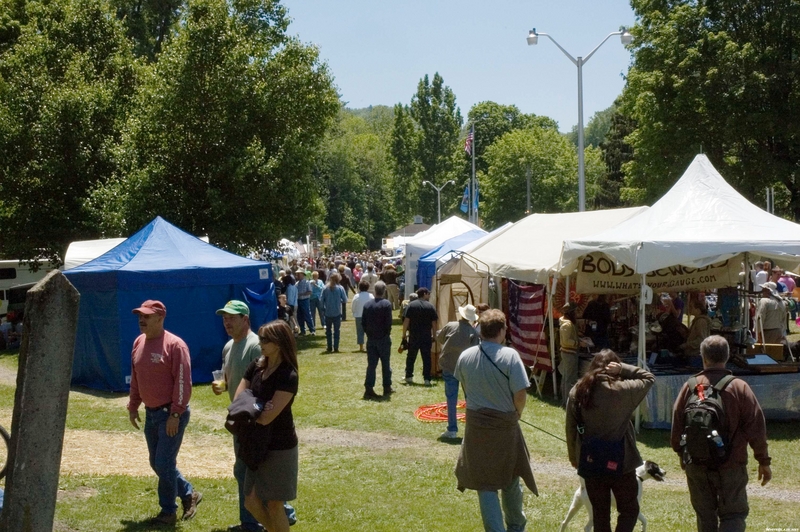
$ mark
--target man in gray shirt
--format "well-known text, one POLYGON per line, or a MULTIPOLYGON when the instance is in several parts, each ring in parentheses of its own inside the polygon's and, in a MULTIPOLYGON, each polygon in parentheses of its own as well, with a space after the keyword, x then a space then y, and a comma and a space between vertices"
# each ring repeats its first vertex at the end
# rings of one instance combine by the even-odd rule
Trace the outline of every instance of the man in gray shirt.
POLYGON ((466 427, 456 471, 459 490, 472 489, 477 490, 484 530, 493 531, 521 532, 525 530, 527 520, 523 511, 523 502, 520 477, 534 494, 538 494, 530 465, 529 454, 518 422, 526 403, 529 380, 523 364, 517 351, 504 346, 506 327, 505 315, 499 310, 491 309, 482 313, 479 319, 482 343, 463 352, 458 359, 454 374, 463 387, 467 402, 466 427), (497 491, 502 491, 502 510, 497 491))
MULTIPOLYGON (((238 300, 231 300, 221 309, 217 310, 216 314, 222 316, 224 326, 227 333, 231 338, 223 348, 223 362, 224 382, 220 385, 212 382, 212 390, 217 396, 227 389, 231 402, 248 366, 262 355, 258 335, 252 331, 250 327, 249 308, 246 303, 238 300)), ((228 531, 258 531, 263 529, 258 522, 244 506, 244 482, 247 465, 238 457, 238 441, 234 435, 234 449, 237 455, 234 465, 233 473, 238 485, 240 524, 229 527, 228 531)), ((295 509, 288 504, 284 505, 290 524, 296 522, 295 509)))

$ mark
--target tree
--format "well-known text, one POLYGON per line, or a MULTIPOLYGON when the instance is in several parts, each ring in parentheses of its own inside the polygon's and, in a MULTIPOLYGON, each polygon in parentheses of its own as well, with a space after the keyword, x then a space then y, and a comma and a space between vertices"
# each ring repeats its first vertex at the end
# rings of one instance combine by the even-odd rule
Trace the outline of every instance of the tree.
POLYGON ((635 201, 652 202, 666 191, 682 173, 697 153, 704 152, 726 178, 746 196, 760 203, 764 188, 772 185, 785 186, 789 196, 788 209, 783 213, 800 220, 800 185, 797 171, 800 160, 800 109, 796 104, 800 95, 800 63, 796 59, 800 51, 800 4, 793 0, 774 0, 758 2, 741 2, 730 0, 633 0, 638 22, 632 30, 634 58, 622 100, 623 113, 636 120, 637 129, 627 138, 634 150, 634 159, 625 165, 628 187, 626 197, 635 201))
POLYGON ((47 2, 28 2, 23 13, 17 9, 18 35, 4 52, 0 45, 0 214, 1 233, 0 255, 31 261, 42 258, 60 264, 67 246, 72 241, 98 236, 97 221, 84 204, 88 190, 110 179, 116 168, 113 150, 131 103, 139 70, 121 26, 104 0, 54 0, 47 2))
MULTIPOLYGON (((439 186, 456 176, 456 160, 452 157, 459 142, 462 119, 453 91, 445 85, 442 77, 436 72, 431 83, 427 75, 418 83, 417 91, 408 107, 399 104, 395 106, 395 124, 392 134, 392 155, 394 159, 395 175, 394 187, 398 194, 404 194, 405 198, 397 198, 398 212, 407 219, 416 212, 429 220, 437 218, 437 196, 432 187, 421 185, 425 180, 439 186)), ((455 199, 459 192, 448 186, 442 193, 442 204, 455 199)))
MULTIPOLYGON (((487 174, 479 176, 482 197, 481 216, 487 227, 494 228, 510 221, 514 222, 525 216, 527 173, 531 174, 531 212, 569 212, 577 209, 577 153, 567 138, 554 129, 530 128, 508 132, 486 149, 485 155, 489 168, 487 174)), ((599 149, 589 147, 585 154, 587 189, 587 198, 591 199, 595 192, 594 183, 604 170, 599 149)))
POLYGON ((340 105, 326 65, 320 63, 317 49, 285 36, 287 22, 284 8, 272 0, 242 0, 229 4, 223 0, 189 0, 176 36, 169 40, 141 86, 119 150, 121 169, 116 182, 95 191, 92 199, 108 225, 130 232, 143 225, 158 213, 192 234, 207 234, 212 243, 235 252, 269 248, 283 235, 301 233, 322 208, 311 172, 317 147, 340 105), (113 198, 114 209, 101 208, 113 198))
POLYGON ((326 208, 323 225, 335 230, 345 228, 363 235, 368 249, 379 249, 381 237, 392 231, 395 225, 390 194, 390 167, 387 147, 388 135, 383 116, 376 122, 372 120, 374 115, 357 110, 342 109, 334 127, 329 130, 315 163, 315 175, 320 185, 320 193, 326 208))
POLYGON ((625 175, 623 171, 623 165, 631 160, 633 156, 633 149, 625 140, 635 129, 635 121, 617 111, 611 118, 610 127, 604 141, 600 145, 606 168, 605 174, 601 175, 597 183, 597 190, 594 201, 594 207, 599 209, 620 207, 626 203, 622 201, 622 191, 625 181, 625 175))
MULTIPOLYGON (((605 140, 611 126, 612 120, 616 113, 616 104, 613 104, 605 109, 597 112, 592 116, 585 128, 584 133, 584 146, 599 147, 601 143, 605 140)), ((578 135, 577 126, 576 124, 568 135, 571 141, 576 147, 578 144, 578 135)))
POLYGON ((133 43, 135 54, 153 61, 159 52, 160 53, 164 42, 173 31, 173 25, 179 19, 180 10, 184 4, 184 0, 112 0, 117 17, 125 25, 126 33, 133 43))
MULTIPOLYGON (((476 171, 486 172, 488 167, 483 155, 488 147, 506 133, 517 129, 534 128, 540 128, 557 130, 557 123, 552 119, 535 115, 528 115, 523 113, 514 105, 502 105, 488 100, 474 105, 468 113, 467 124, 468 129, 474 124, 475 134, 473 146, 476 158, 476 171)), ((467 155, 468 162, 471 172, 471 156, 467 155)))
MULTIPOLYGON (((488 100, 474 105, 468 113, 467 126, 467 132, 474 125, 474 134, 473 149, 475 153, 475 161, 476 173, 486 174, 489 166, 485 156, 486 149, 505 134, 511 131, 522 129, 544 129, 558 131, 557 123, 550 118, 533 114, 524 114, 514 105, 503 105, 488 100)), ((457 151, 459 165, 462 169, 459 173, 457 190, 462 192, 470 181, 472 170, 472 157, 459 144, 457 151)), ((456 200, 455 208, 460 207, 462 197, 460 193, 456 200)))
POLYGON ((364 236, 356 233, 345 227, 336 232, 335 248, 340 251, 362 251, 367 248, 364 236))
POLYGON ((418 213, 418 192, 421 187, 421 181, 418 177, 418 164, 416 158, 416 149, 418 133, 407 106, 397 104, 394 108, 394 122, 391 134, 391 156, 393 184, 392 189, 394 193, 393 202, 398 220, 402 224, 408 223, 413 215, 418 213))

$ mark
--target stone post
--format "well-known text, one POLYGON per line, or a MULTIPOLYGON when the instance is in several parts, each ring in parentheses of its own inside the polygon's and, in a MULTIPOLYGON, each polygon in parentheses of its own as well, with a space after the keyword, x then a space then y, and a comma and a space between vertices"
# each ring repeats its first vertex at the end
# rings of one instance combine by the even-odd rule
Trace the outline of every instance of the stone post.
POLYGON ((54 270, 27 292, 20 355, 9 452, 9 465, 0 530, 13 531, 39 531, 52 530, 53 526, 72 369, 80 296, 78 292, 60 271, 54 270))

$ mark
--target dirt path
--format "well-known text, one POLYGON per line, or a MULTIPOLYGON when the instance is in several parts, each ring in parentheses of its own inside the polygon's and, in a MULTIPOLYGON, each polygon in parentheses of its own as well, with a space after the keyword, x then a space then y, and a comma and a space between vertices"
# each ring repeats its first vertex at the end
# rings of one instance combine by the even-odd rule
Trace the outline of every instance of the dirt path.
MULTIPOLYGON (((152 476, 142 435, 132 431, 128 433, 96 431, 70 430, 66 433, 61 469, 62 473, 101 475, 152 476)), ((439 459, 455 461, 458 454, 458 447, 453 445, 432 445, 428 439, 392 435, 380 433, 321 428, 298 429, 301 457, 314 448, 337 447, 357 447, 366 453, 379 454, 389 451, 407 448, 421 450, 427 455, 439 459)), ((186 435, 179 456, 179 468, 190 477, 219 478, 229 478, 232 474, 234 458, 231 441, 226 432, 218 435, 186 435)), ((574 470, 564 462, 543 462, 534 460, 533 465, 535 475, 551 479, 560 478, 577 486, 578 480, 574 470)), ((800 490, 788 490, 761 486, 752 481, 748 486, 750 496, 771 500, 800 503, 800 490)), ((685 479, 680 472, 670 470, 671 474, 660 484, 650 480, 645 489, 685 489, 685 479)))

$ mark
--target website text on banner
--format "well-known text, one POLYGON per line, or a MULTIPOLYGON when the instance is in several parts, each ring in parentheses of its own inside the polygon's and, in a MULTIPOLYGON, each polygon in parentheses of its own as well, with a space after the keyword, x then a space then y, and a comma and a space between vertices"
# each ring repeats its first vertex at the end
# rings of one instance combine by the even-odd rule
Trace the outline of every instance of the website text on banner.
MULTIPOLYGON (((698 268, 676 266, 660 269, 647 274, 647 284, 656 292, 704 290, 738 285, 741 261, 735 258, 698 268)), ((584 257, 579 264, 576 284, 578 293, 639 293, 641 277, 628 266, 617 264, 602 253, 593 253, 584 257)))

